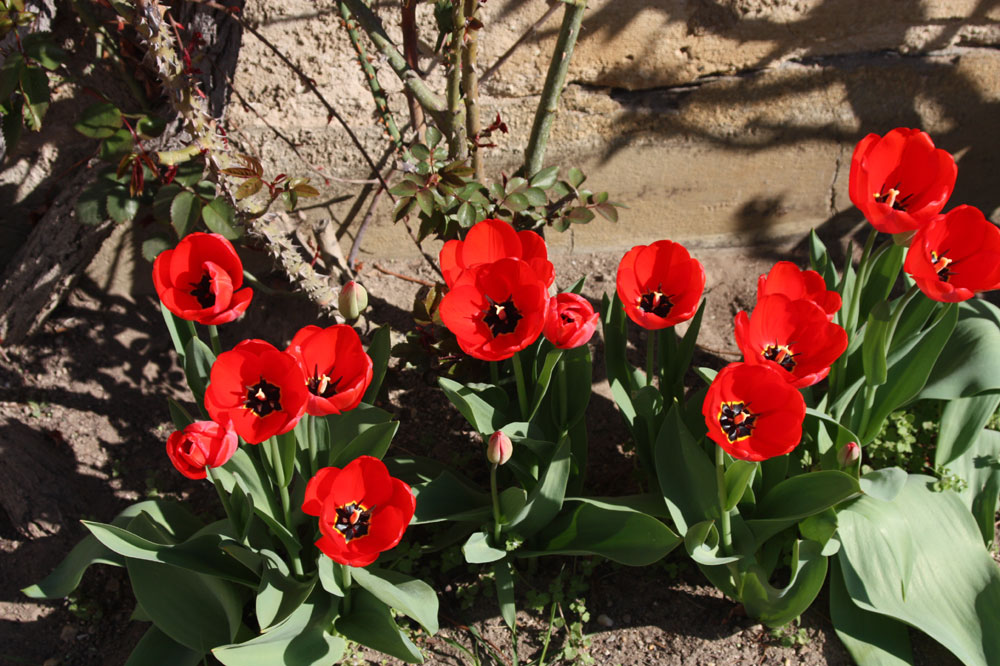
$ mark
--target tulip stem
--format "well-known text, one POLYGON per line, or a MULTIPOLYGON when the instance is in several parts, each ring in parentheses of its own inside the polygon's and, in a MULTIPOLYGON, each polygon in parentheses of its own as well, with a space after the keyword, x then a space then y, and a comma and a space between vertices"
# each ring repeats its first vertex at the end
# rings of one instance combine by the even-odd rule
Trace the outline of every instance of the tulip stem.
POLYGON ((220 355, 222 350, 220 338, 217 326, 215 325, 209 325, 208 329, 211 345, 213 352, 216 356, 220 355))
POLYGON ((492 384, 495 386, 499 385, 499 361, 492 361, 488 362, 491 380, 492 384))
POLYGON ((493 534, 494 540, 494 547, 499 547, 500 543, 501 529, 501 518, 496 476, 498 464, 491 464, 490 478, 493 514, 494 520, 494 530, 493 534))
POLYGON ((352 581, 350 566, 345 564, 340 564, 341 574, 341 585, 343 592, 343 611, 342 615, 346 615, 350 613, 351 607, 351 598, 350 589, 352 581))
POLYGON ((715 459, 719 502, 720 518, 720 532, 722 552, 725 557, 732 554, 732 540, 730 514, 726 507, 727 501, 727 493, 725 479, 725 453, 721 447, 716 446, 715 459))
MULTIPOLYGON (((220 481, 210 467, 206 465, 205 469, 207 478, 213 483, 218 495, 226 516, 230 523, 233 524, 233 514, 229 497, 225 491, 220 481)), ((242 530, 242 526, 237 526, 234 524, 233 526, 238 533, 242 530)))
POLYGON ((529 416, 526 388, 521 360, 519 352, 515 352, 512 358, 516 384, 519 405, 523 420, 527 420, 529 416))
POLYGON ((647 345, 646 374, 646 386, 652 386, 655 369, 656 341, 658 335, 650 329, 647 333, 647 345))
POLYGON ((560 415, 559 427, 565 429, 567 424, 568 410, 568 399, 564 356, 561 356, 558 363, 557 370, 557 380, 559 407, 559 417, 560 415))

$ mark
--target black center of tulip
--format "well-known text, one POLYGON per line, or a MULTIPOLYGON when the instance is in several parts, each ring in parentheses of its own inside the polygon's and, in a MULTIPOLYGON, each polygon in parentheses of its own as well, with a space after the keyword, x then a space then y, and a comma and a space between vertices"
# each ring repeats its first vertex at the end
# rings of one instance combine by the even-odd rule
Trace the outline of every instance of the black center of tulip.
POLYGON ((769 345, 763 350, 762 355, 765 359, 777 362, 784 369, 791 372, 796 367, 795 355, 787 345, 769 345))
POLYGON ((652 291, 644 294, 640 297, 638 307, 644 312, 653 314, 659 317, 666 317, 669 313, 673 305, 669 297, 658 291, 652 291))
POLYGON ((512 298, 508 297, 504 302, 492 302, 487 312, 483 317, 483 321, 489 328, 494 337, 503 334, 512 333, 515 329, 518 323, 523 317, 514 304, 512 298))
POLYGON ((334 524, 334 528, 340 532, 344 536, 345 542, 349 542, 354 539, 368 535, 372 509, 365 509, 363 506, 353 503, 336 508, 337 518, 334 524))
POLYGON ((561 321, 565 324, 572 324, 576 322, 575 318, 571 315, 564 313, 560 314, 561 321))
POLYGON ((947 251, 940 252, 940 256, 937 252, 931 251, 931 257, 932 263, 939 279, 944 282, 947 282, 956 273, 948 268, 953 262, 953 260, 945 256, 947 251))
POLYGON ((875 199, 890 206, 895 210, 902 211, 906 211, 913 194, 902 195, 900 189, 901 183, 897 182, 894 186, 889 187, 887 183, 882 186, 879 192, 874 194, 875 199))
POLYGON ((719 417, 719 422, 730 443, 751 436, 757 415, 751 413, 743 401, 735 403, 723 403, 719 417))
POLYGON ((327 375, 323 374, 318 371, 318 366, 314 366, 314 374, 307 379, 307 389, 313 394, 323 398, 329 398, 337 393, 337 387, 342 378, 332 379, 327 375))
POLYGON ((257 384, 247 388, 247 396, 243 406, 252 411, 257 417, 264 417, 270 414, 281 410, 280 397, 280 387, 271 384, 262 378, 257 384))
POLYGON ((196 298, 202 308, 212 308, 215 304, 216 296, 212 289, 211 278, 208 272, 206 271, 199 282, 189 284, 195 288, 191 290, 190 294, 196 298))

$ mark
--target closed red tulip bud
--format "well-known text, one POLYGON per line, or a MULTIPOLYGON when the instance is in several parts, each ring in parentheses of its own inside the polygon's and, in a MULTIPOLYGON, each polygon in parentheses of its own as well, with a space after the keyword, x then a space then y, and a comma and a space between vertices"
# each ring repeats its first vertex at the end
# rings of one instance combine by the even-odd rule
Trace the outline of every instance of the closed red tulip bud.
POLYGON ((595 312, 592 305, 583 297, 573 293, 560 293, 550 299, 548 305, 543 333, 548 340, 559 349, 571 349, 584 345, 591 339, 599 319, 599 314, 595 312))
POLYGON ((238 437, 227 420, 225 427, 213 421, 199 421, 190 424, 182 430, 171 434, 166 443, 166 453, 177 470, 186 477, 193 479, 206 479, 206 467, 218 467, 226 463, 233 455, 238 445, 238 437))
POLYGON ((510 458, 513 452, 513 446, 509 437, 501 431, 497 431, 489 438, 487 450, 487 458, 492 464, 499 465, 505 464, 510 458))
POLYGON ((854 441, 848 443, 838 451, 837 456, 838 462, 841 468, 845 468, 850 466, 857 462, 861 456, 861 451, 860 446, 854 441))
POLYGON ((352 280, 346 283, 342 288, 339 297, 339 310, 341 314, 346 320, 351 321, 356 320, 367 307, 368 303, 368 296, 367 292, 363 286, 352 280))

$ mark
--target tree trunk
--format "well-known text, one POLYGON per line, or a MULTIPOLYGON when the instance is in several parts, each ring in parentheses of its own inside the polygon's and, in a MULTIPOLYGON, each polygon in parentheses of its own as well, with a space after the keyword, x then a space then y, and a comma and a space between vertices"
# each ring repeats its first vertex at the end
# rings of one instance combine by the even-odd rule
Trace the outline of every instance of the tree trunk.
MULTIPOLYGON (((84 225, 76 218, 75 203, 80 194, 93 180, 93 170, 85 170, 73 177, 33 228, 28 238, 9 263, 0 281, 0 345, 20 344, 37 331, 49 315, 65 298, 113 230, 114 224, 108 219, 95 226, 84 225)), ((222 12, 197 4, 188 4, 181 12, 180 22, 200 32, 207 43, 203 48, 204 58, 199 66, 203 71, 201 86, 209 99, 209 108, 216 117, 223 116, 231 91, 231 83, 241 43, 242 29, 234 19, 222 12)), ((162 140, 165 147, 180 146, 178 123, 169 127, 162 140)), ((242 10, 245 0, 228 3, 242 10)))

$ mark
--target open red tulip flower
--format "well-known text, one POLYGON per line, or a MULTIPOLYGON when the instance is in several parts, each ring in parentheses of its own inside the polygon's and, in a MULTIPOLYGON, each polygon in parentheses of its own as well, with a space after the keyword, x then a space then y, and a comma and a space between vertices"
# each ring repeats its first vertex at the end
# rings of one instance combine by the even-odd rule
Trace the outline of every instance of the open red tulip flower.
POLYGON ((451 288, 463 271, 482 264, 491 263, 503 258, 516 258, 526 262, 548 289, 554 282, 554 268, 547 256, 547 249, 543 238, 534 231, 526 230, 518 232, 509 224, 501 220, 493 219, 486 219, 473 226, 467 234, 465 240, 451 240, 444 244, 439 255, 440 266, 447 285, 451 288))
POLYGON ((895 128, 882 137, 870 133, 858 143, 853 154, 849 179, 849 194, 852 202, 878 231, 894 234, 910 232, 927 223, 939 213, 951 195, 957 176, 957 167, 950 153, 936 148, 929 134, 917 129, 895 128))
POLYGON ((543 329, 548 299, 546 286, 526 262, 511 257, 465 270, 439 304, 439 313, 444 324, 456 337, 459 345, 465 353, 484 361, 497 361, 509 358, 535 341, 543 329))
POLYGON ((573 293, 560 293, 549 299, 543 332, 546 338, 558 349, 572 349, 588 343, 596 328, 599 318, 590 302, 580 295, 573 293))
POLYGON ((825 312, 813 302, 805 299, 792 300, 781 294, 772 294, 759 299, 750 317, 745 311, 738 312, 735 319, 735 337, 746 363, 753 365, 767 365, 778 371, 793 387, 800 388, 816 384, 827 376, 831 365, 847 348, 848 340, 846 332, 841 326, 828 320, 825 312))
POLYGON ((302 509, 305 514, 318 517, 321 536, 316 542, 321 551, 338 563, 356 567, 366 566, 375 561, 380 553, 397 545, 415 512, 416 500, 409 487, 405 482, 390 476, 384 463, 379 459, 369 456, 359 456, 343 468, 329 467, 320 469, 307 485, 302 509))
POLYGON ((955 302, 971 299, 975 293, 1000 288, 1000 230, 975 207, 962 205, 940 216, 919 230, 914 237, 904 263, 904 269, 914 280, 922 292, 934 301, 955 302))
POLYGON ((354 409, 359 404, 373 377, 373 362, 363 348, 358 334, 351 326, 341 324, 323 328, 311 325, 304 327, 296 333, 286 351, 297 360, 305 376, 308 392, 307 413, 314 416, 337 414, 354 409))
POLYGON ((696 259, 692 258, 683 246, 669 240, 659 240, 647 246, 637 246, 628 251, 620 262, 617 272, 617 293, 629 318, 641 327, 652 330, 664 329, 691 318, 697 310, 705 286, 705 274, 702 264, 696 259))
POLYGON ((217 325, 233 321, 247 309, 252 297, 252 289, 243 286, 243 265, 231 243, 219 234, 193 233, 184 237, 175 248, 162 251, 155 259, 153 271, 153 282, 159 298, 167 309, 178 317, 206 325, 217 325))
POLYGON ((824 310, 831 321, 842 305, 841 294, 832 290, 827 290, 825 280, 818 272, 811 270, 801 270, 794 263, 787 261, 778 261, 768 273, 758 278, 757 299, 773 294, 783 294, 792 300, 805 299, 813 302, 824 310))
POLYGON ((734 458, 750 461, 759 461, 786 454, 800 443, 806 407, 804 399, 778 372, 769 367, 742 363, 731 363, 718 373, 709 388, 702 409, 710 438, 734 458))
POLYGON ((226 463, 235 452, 238 445, 238 438, 228 422, 224 425, 211 421, 199 421, 190 424, 181 431, 176 431, 169 436, 166 445, 167 455, 177 470, 186 477, 193 479, 206 479, 206 467, 218 467, 226 463))
POLYGON ((209 385, 204 400, 206 409, 213 420, 220 422, 231 421, 237 434, 250 444, 257 444, 273 436, 285 433, 293 429, 305 410, 309 394, 305 377, 295 357, 276 348, 268 342, 257 339, 248 339, 241 342, 232 350, 220 354, 211 368, 209 385))

